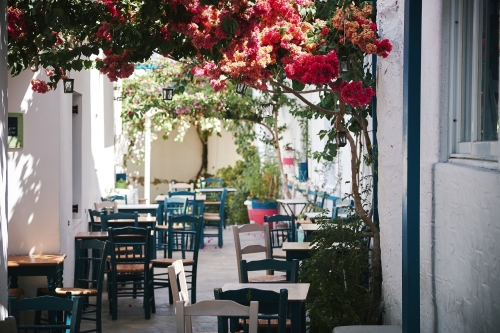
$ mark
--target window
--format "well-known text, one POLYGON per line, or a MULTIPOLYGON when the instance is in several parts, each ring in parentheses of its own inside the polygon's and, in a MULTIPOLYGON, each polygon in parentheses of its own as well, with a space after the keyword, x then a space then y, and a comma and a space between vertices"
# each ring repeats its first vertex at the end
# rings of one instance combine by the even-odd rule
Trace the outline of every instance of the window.
POLYGON ((499 0, 454 0, 452 10, 453 19, 452 23, 451 54, 451 90, 452 140, 452 157, 466 157, 487 160, 496 160, 498 156, 497 150, 499 126, 498 122, 499 78, 499 0))

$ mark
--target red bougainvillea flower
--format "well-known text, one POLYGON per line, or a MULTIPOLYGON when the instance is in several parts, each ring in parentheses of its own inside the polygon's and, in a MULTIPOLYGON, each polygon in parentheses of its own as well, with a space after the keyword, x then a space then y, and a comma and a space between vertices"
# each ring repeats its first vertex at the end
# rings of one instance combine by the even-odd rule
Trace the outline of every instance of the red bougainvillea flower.
POLYGON ((375 93, 371 87, 363 88, 362 82, 350 82, 345 84, 340 92, 340 96, 343 101, 347 104, 353 107, 358 107, 363 106, 369 103, 371 99, 375 94, 375 93))
POLYGON ((31 79, 32 90, 38 93, 42 93, 43 94, 51 90, 51 88, 49 87, 45 81, 37 79, 31 79))
POLYGON ((24 21, 24 16, 23 12, 19 9, 15 7, 8 7, 7 11, 7 15, 8 23, 7 28, 8 36, 14 39, 18 40, 26 37, 27 33, 27 27, 24 21))
POLYGON ((105 21, 104 21, 101 26, 98 30, 97 33, 97 37, 101 38, 103 40, 110 42, 112 41, 112 37, 110 32, 110 28, 109 24, 105 21))
POLYGON ((330 83, 331 81, 339 76, 339 68, 337 55, 333 50, 327 55, 313 55, 303 54, 293 59, 293 61, 284 67, 287 77, 301 82, 305 84, 312 84, 321 85, 330 83))
POLYGON ((130 51, 125 51, 122 55, 110 54, 103 60, 98 58, 96 60, 100 72, 107 75, 111 82, 116 82, 120 78, 126 78, 130 76, 134 71, 134 65, 127 61, 130 51))
POLYGON ((384 58, 386 58, 392 50, 392 45, 388 39, 383 39, 385 40, 376 40, 375 39, 374 44, 377 48, 377 55, 381 56, 384 58))

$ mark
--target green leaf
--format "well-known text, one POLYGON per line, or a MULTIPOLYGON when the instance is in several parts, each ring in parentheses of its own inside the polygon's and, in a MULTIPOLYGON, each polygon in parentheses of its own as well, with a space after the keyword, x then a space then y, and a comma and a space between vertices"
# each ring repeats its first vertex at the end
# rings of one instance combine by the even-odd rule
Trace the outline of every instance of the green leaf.
POLYGON ((228 16, 229 17, 226 17, 222 23, 222 28, 225 33, 230 34, 234 34, 234 33, 238 27, 238 25, 237 21, 232 18, 228 16))
POLYGON ((292 88, 297 91, 301 91, 305 88, 305 84, 296 80, 292 80, 292 88))

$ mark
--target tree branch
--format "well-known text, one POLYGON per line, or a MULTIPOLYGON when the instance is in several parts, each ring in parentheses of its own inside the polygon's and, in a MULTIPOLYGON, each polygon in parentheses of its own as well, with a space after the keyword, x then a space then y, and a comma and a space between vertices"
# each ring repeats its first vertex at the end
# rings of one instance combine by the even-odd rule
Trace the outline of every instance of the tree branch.
POLYGON ((321 113, 329 115, 335 115, 339 112, 337 111, 327 110, 318 106, 313 104, 306 99, 302 96, 296 91, 274 80, 271 80, 273 83, 279 86, 287 92, 292 94, 298 98, 300 100, 313 109, 321 113))

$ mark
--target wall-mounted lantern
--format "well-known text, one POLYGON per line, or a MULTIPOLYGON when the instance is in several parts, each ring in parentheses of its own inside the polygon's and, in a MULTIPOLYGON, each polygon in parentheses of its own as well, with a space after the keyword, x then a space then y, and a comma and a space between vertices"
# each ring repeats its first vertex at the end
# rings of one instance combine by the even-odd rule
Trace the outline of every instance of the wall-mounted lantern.
POLYGON ((163 100, 171 100, 173 99, 173 95, 174 91, 172 87, 171 89, 170 87, 168 88, 163 88, 162 93, 163 100))
POLYGON ((341 74, 345 74, 349 73, 350 69, 350 61, 348 56, 341 56, 340 61, 340 72, 341 74))
POLYGON ((247 89, 247 85, 246 85, 242 83, 238 83, 236 86, 236 92, 242 95, 244 95, 245 94, 247 89))
POLYGON ((346 131, 341 129, 342 130, 338 130, 336 134, 336 142, 338 147, 342 147, 346 146, 347 142, 346 135, 346 131))
POLYGON ((263 103, 265 104, 261 104, 262 117, 266 118, 268 117, 272 117, 273 115, 273 109, 274 105, 271 103, 263 103))
POLYGON ((74 91, 74 79, 66 78, 64 80, 63 78, 64 92, 65 93, 73 93, 74 91))

